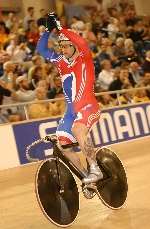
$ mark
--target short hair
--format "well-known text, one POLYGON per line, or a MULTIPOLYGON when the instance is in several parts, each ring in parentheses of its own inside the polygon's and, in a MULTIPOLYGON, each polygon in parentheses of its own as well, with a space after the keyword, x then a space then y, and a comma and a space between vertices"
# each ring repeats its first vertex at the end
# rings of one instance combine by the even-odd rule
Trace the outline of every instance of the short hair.
POLYGON ((111 63, 111 61, 107 59, 106 59, 102 61, 101 64, 101 68, 104 69, 105 65, 108 63, 112 64, 111 63))
POLYGON ((34 7, 31 6, 27 8, 27 11, 30 12, 32 10, 34 10, 34 7))

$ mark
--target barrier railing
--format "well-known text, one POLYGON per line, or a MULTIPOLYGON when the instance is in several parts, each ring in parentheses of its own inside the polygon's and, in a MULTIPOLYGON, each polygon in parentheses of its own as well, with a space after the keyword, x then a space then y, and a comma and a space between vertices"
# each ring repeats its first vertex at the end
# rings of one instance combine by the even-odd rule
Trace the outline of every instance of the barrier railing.
MULTIPOLYGON (((56 98, 54 99, 38 100, 37 101, 23 102, 10 104, 0 105, 0 111, 3 107, 4 108, 8 109, 6 108, 19 107, 23 107, 25 115, 26 120, 29 120, 30 119, 28 113, 27 106, 31 105, 32 104, 44 103, 51 102, 61 101, 65 99, 63 98, 56 98)), ((121 106, 119 99, 119 97, 120 95, 125 93, 132 92, 139 90, 150 90, 150 86, 146 86, 148 87, 140 87, 128 89, 125 89, 113 91, 109 91, 105 92, 95 93, 96 97, 101 96, 107 94, 111 95, 112 94, 116 94, 116 98, 119 105, 117 106, 121 106)))

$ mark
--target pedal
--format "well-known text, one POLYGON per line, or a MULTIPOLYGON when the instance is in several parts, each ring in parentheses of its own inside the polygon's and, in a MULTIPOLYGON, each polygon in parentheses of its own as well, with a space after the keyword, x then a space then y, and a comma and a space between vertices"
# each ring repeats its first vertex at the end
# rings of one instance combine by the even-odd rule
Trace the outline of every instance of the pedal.
POLYGON ((96 194, 96 189, 97 189, 94 183, 93 184, 83 185, 82 186, 82 190, 84 197, 88 199, 92 199, 96 194))

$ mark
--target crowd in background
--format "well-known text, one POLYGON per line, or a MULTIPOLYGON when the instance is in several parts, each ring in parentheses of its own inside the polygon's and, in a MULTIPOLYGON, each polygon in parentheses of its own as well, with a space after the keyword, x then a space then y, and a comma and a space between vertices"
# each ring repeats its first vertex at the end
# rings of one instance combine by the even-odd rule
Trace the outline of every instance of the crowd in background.
MULTIPOLYGON (((77 32, 87 40, 92 53, 95 70, 95 93, 150 86, 150 16, 137 16, 134 5, 131 0, 118 0, 110 1, 108 6, 104 5, 104 0, 95 0, 91 6, 83 6, 74 4, 71 0, 64 1, 60 0, 56 6, 56 11, 63 26, 72 29, 77 32)), ((0 12, 0 105, 34 101, 34 104, 29 104, 24 111, 23 106, 16 106, 8 108, 0 108, 0 123, 20 121, 25 119, 26 112, 30 119, 37 118, 43 118, 58 115, 62 115, 65 109, 65 103, 63 100, 55 102, 36 103, 36 101, 63 97, 63 91, 59 74, 55 66, 51 63, 46 61, 37 53, 36 46, 38 40, 45 29, 44 24, 46 16, 48 12, 44 8, 40 10, 41 17, 35 18, 35 10, 33 6, 29 6, 23 19, 16 14, 11 12, 7 14, 0 12)), ((115 94, 104 93, 104 95, 98 96, 100 107, 105 107, 138 102, 150 101, 150 90, 136 90, 124 93, 117 98, 115 94)), ((60 52, 57 38, 55 31, 50 34, 48 48, 54 48, 57 52, 60 52)))

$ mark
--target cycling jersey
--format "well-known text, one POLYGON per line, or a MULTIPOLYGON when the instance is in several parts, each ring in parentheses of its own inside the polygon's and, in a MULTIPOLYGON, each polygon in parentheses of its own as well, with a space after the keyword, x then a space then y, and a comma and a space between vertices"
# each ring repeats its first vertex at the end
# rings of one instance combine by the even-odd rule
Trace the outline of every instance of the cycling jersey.
POLYGON ((72 137, 71 126, 76 122, 81 122, 85 124, 89 128, 93 123, 99 119, 100 112, 98 104, 94 94, 94 67, 92 58, 91 53, 88 46, 86 42, 82 37, 75 33, 71 31, 66 29, 61 29, 60 33, 64 34, 72 43, 78 49, 79 53, 78 57, 71 63, 62 55, 56 53, 53 49, 49 49, 48 46, 49 32, 46 31, 41 37, 38 43, 37 48, 38 51, 43 57, 56 65, 60 74, 63 89, 65 98, 67 103, 67 109, 66 113, 64 117, 61 121, 58 127, 57 132, 58 136, 63 134, 72 141, 76 141, 72 137), (68 127, 66 126, 68 121, 68 127))

